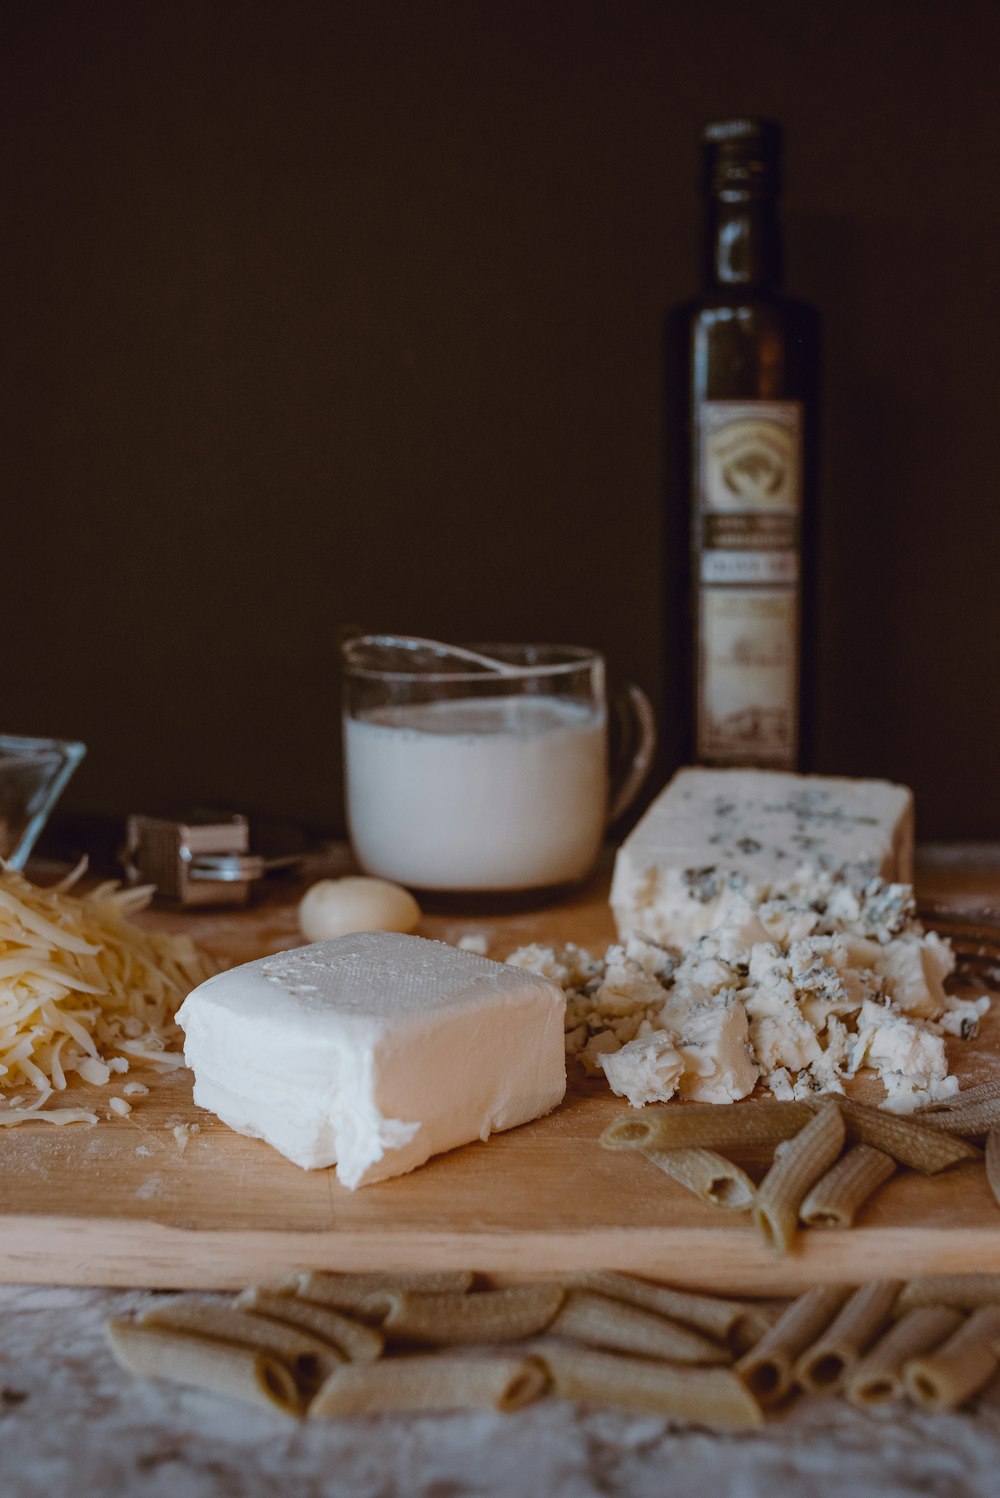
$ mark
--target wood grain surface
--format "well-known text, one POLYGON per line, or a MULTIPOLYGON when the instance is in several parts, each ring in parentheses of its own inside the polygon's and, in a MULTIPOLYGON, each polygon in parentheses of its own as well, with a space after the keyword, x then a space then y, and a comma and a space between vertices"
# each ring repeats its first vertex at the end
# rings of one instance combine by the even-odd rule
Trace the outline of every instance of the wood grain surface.
MULTIPOLYGON (((596 1142, 603 1128, 625 1105, 600 1082, 573 1076, 565 1103, 547 1118, 436 1158, 413 1173, 349 1193, 329 1171, 304 1172, 263 1143, 241 1137, 192 1104, 189 1072, 158 1079, 136 1071, 152 1088, 127 1117, 106 1116, 111 1089, 73 1088, 64 1101, 91 1105, 103 1115, 96 1126, 23 1125, 0 1136, 0 1278, 15 1282, 230 1288, 300 1267, 339 1269, 469 1267, 511 1279, 608 1266, 682 1284, 778 1295, 818 1281, 948 1271, 1000 1270, 1000 1210, 988 1193, 981 1165, 964 1166, 934 1179, 905 1174, 889 1182, 852 1232, 803 1232, 794 1253, 779 1259, 761 1245, 747 1219, 705 1208, 641 1157, 603 1152, 596 1142), (172 1131, 177 1122, 199 1125, 182 1150, 172 1131)), ((481 931, 498 957, 531 940, 573 940, 600 950, 613 936, 605 868, 587 887, 544 907, 471 910, 442 906, 425 917, 421 933, 451 941, 481 931)), ((189 930, 226 962, 244 961, 298 943, 292 887, 285 884, 248 912, 207 914, 157 913, 143 918, 162 927, 189 930)), ((951 1042, 952 1064, 966 1086, 1000 1068, 1000 1013, 992 1014, 974 1042, 951 1042)), ((948 897, 948 873, 933 869, 925 876, 924 897, 940 901, 948 897)), ((999 906, 996 871, 973 892, 999 906)), ((759 1172, 764 1159, 743 1161, 759 1172)))

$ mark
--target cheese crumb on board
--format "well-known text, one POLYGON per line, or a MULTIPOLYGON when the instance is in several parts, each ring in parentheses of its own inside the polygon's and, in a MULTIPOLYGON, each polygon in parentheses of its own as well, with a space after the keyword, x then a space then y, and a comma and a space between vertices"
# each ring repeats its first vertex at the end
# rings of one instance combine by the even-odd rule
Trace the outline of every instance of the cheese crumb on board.
POLYGON ((351 935, 252 962, 210 979, 189 996, 177 1017, 185 1032, 185 1055, 195 1074, 194 1100, 237 1131, 264 1139, 304 1169, 336 1165, 339 1181, 351 1188, 410 1170, 437 1153, 541 1116, 561 1101, 565 1090, 564 994, 557 984, 440 942, 395 933, 371 932, 351 935))
POLYGON ((183 1154, 191 1137, 198 1135, 201 1130, 200 1124, 195 1123, 168 1121, 163 1127, 171 1132, 178 1149, 179 1153, 183 1154))
POLYGON ((955 966, 950 945, 915 919, 912 889, 908 885, 805 868, 781 892, 755 906, 732 890, 720 907, 720 924, 681 947, 669 948, 635 937, 609 948, 602 960, 575 948, 524 947, 507 957, 511 964, 547 973, 567 991, 566 1046, 591 1075, 603 1071, 614 1091, 636 1106, 678 1097, 723 1103, 747 1096, 760 1080, 780 1099, 804 1099, 822 1092, 844 1092, 843 1082, 867 1066, 886 1086, 885 1108, 902 1113, 955 1095, 959 1082, 948 1072, 944 1035, 971 1036, 990 1003, 988 996, 965 1000, 946 993, 945 981, 955 966))
POLYGON ((878 876, 889 882, 911 882, 913 847, 913 797, 908 788, 882 781, 814 776, 759 770, 690 768, 678 772, 646 812, 617 853, 610 899, 621 940, 637 935, 663 944, 682 945, 718 926, 727 901, 735 892, 754 905, 795 885, 805 867, 845 875, 858 882, 878 876))

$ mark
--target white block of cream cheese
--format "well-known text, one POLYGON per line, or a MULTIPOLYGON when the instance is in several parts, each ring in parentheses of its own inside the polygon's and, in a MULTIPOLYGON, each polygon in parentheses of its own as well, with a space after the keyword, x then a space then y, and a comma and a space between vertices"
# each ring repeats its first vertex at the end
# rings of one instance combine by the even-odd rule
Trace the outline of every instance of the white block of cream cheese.
POLYGON ((539 1117, 557 1105, 565 1094, 564 993, 548 979, 436 941, 395 933, 367 931, 260 959, 212 977, 190 994, 177 1015, 185 1034, 185 1058, 195 1075, 194 1100, 240 1133, 263 1139, 307 1170, 336 1164, 339 1181, 351 1188, 411 1170, 437 1153, 539 1117))
POLYGON ((757 770, 688 768, 678 772, 648 810, 617 853, 610 899, 621 939, 637 934, 655 942, 682 946, 719 925, 728 898, 736 892, 754 904, 788 887, 807 868, 903 882, 912 881, 913 837, 913 798, 909 788, 887 782, 757 770))

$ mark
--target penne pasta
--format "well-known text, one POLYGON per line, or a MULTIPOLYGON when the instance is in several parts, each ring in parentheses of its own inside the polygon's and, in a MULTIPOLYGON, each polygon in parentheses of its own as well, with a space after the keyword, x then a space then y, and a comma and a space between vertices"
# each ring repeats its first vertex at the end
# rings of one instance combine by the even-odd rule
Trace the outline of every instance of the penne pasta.
POLYGON ((547 1391, 548 1375, 542 1364, 530 1357, 497 1356, 486 1358, 459 1357, 453 1354, 429 1353, 399 1356, 375 1363, 345 1365, 332 1374, 311 1402, 307 1412, 310 1418, 333 1417, 377 1413, 468 1409, 483 1408, 505 1413, 520 1409, 547 1391))
POLYGON ((330 1308, 317 1306, 258 1287, 251 1287, 237 1296, 236 1305, 252 1314, 269 1318, 303 1330, 338 1350, 344 1359, 351 1362, 369 1362, 381 1357, 385 1340, 377 1330, 330 1308))
POLYGON ((735 1352, 746 1353, 758 1344, 764 1335, 774 1326, 784 1313, 788 1306, 788 1300, 772 1301, 748 1302, 746 1315, 738 1322, 729 1341, 735 1352))
POLYGON ((309 1302, 343 1310, 352 1310, 361 1306, 372 1293, 387 1290, 410 1290, 426 1293, 460 1294, 469 1291, 475 1278, 471 1271, 447 1271, 380 1273, 335 1273, 308 1270, 296 1272, 270 1288, 280 1294, 294 1295, 309 1302))
POLYGON ((980 1151, 964 1141, 929 1126, 929 1121, 918 1121, 917 1117, 894 1114, 842 1097, 837 1104, 843 1114, 849 1138, 880 1150, 891 1156, 900 1163, 925 1173, 933 1173, 966 1160, 981 1158, 980 1151))
POLYGON ((756 1189, 752 1180, 742 1169, 715 1151, 701 1148, 688 1148, 668 1151, 643 1151, 645 1157, 670 1177, 687 1188, 708 1205, 736 1211, 749 1210, 754 1200, 756 1189))
POLYGON ((775 1160, 758 1189, 753 1211, 754 1220, 766 1244, 779 1252, 786 1252, 792 1245, 797 1230, 800 1205, 807 1192, 836 1160, 843 1146, 845 1127, 843 1117, 837 1105, 831 1102, 823 1105, 800 1132, 776 1151, 775 1160))
POLYGON ((207 1339, 178 1330, 114 1320, 108 1323, 109 1338, 116 1358, 123 1367, 139 1377, 161 1378, 242 1399, 251 1403, 295 1414, 300 1413, 301 1401, 292 1373, 277 1359, 257 1348, 207 1339))
POLYGON ((791 1389, 793 1368, 801 1354, 815 1343, 837 1314, 850 1294, 850 1288, 845 1286, 817 1286, 797 1298, 764 1335, 758 1344, 736 1364, 736 1371, 760 1404, 774 1404, 791 1389))
POLYGON ((415 1292, 375 1292, 369 1298, 369 1310, 375 1311, 377 1293, 381 1295, 381 1329, 389 1338, 402 1341, 450 1345, 518 1340, 538 1334, 548 1326, 562 1305, 567 1292, 559 1285, 553 1282, 464 1295, 430 1294, 415 1292))
POLYGON ((896 1163, 890 1156, 868 1145, 858 1144, 846 1152, 810 1189, 800 1207, 800 1220, 810 1227, 845 1229, 850 1227, 862 1205, 895 1173, 896 1163))
POLYGON ((876 1281, 859 1287, 848 1299, 829 1326, 812 1345, 799 1356, 793 1372, 793 1380, 811 1392, 832 1392, 841 1386, 846 1375, 869 1345, 873 1343, 887 1322, 900 1288, 899 1281, 876 1281))
POLYGON ((961 1091, 951 1098, 929 1104, 926 1108, 922 1109, 919 1116, 923 1120, 936 1113, 963 1108, 970 1104, 1000 1098, 1000 1075, 978 1085, 961 1091))
POLYGON ((964 1311, 971 1311, 983 1305, 1000 1304, 1000 1274, 974 1273, 917 1277, 905 1284, 898 1297, 894 1307, 894 1315, 898 1316, 916 1306, 943 1305, 964 1311))
POLYGON ((977 1308, 959 1328, 937 1349, 909 1359, 902 1369, 903 1385, 911 1399, 925 1409, 938 1410, 955 1408, 963 1404, 991 1380, 1000 1366, 1000 1305, 984 1305, 977 1308))
POLYGON ((815 1111, 811 1103, 755 1101, 726 1107, 710 1103, 668 1104, 622 1114, 607 1127, 599 1138, 604 1149, 662 1151, 686 1148, 746 1147, 776 1143, 792 1137, 809 1122, 815 1111))
POLYGON ((165 1302, 142 1315, 138 1324, 256 1348, 287 1365, 300 1385, 316 1387, 345 1359, 338 1349, 300 1329, 252 1315, 230 1304, 182 1296, 165 1302))
POLYGON ((973 1101, 967 1101, 962 1105, 928 1115, 921 1115, 921 1121, 930 1127, 958 1136, 972 1138, 984 1137, 992 1128, 1000 1125, 1000 1096, 973 1101))
POLYGON ((630 1305, 587 1290, 571 1290, 562 1306, 548 1327, 550 1333, 593 1346, 615 1351, 688 1363, 726 1364, 732 1356, 728 1349, 651 1311, 630 1305))
POLYGON ((763 1423, 763 1411, 744 1384, 729 1369, 679 1367, 545 1340, 530 1345, 531 1353, 543 1362, 552 1380, 552 1392, 561 1399, 653 1413, 716 1429, 731 1430, 755 1428, 763 1423))
POLYGON ((990 1130, 986 1140, 985 1155, 985 1165, 988 1184, 995 1200, 1000 1204, 1000 1124, 995 1124, 990 1130))
POLYGON ((848 1372, 845 1383, 845 1393, 848 1401, 859 1407, 878 1405, 901 1399, 904 1393, 901 1376, 903 1367, 910 1359, 937 1347, 962 1324, 962 1314, 953 1308, 927 1305, 910 1309, 881 1337, 864 1357, 848 1372))
POLYGON ((644 1308, 701 1332, 738 1350, 745 1350, 761 1337, 779 1314, 771 1304, 719 1298, 651 1283, 612 1271, 592 1271, 573 1276, 569 1284, 594 1291, 611 1299, 644 1308))

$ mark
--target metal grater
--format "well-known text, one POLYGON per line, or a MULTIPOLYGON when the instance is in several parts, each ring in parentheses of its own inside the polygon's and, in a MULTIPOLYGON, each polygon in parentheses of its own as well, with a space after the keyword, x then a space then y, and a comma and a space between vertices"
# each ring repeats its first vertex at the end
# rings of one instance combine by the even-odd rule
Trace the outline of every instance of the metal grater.
POLYGON ((247 903, 253 881, 262 876, 269 864, 260 856, 249 853, 249 824, 245 815, 190 821, 134 815, 127 819, 125 848, 122 859, 128 884, 154 883, 160 896, 186 907, 247 903))

